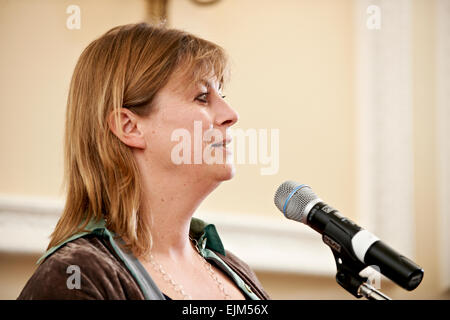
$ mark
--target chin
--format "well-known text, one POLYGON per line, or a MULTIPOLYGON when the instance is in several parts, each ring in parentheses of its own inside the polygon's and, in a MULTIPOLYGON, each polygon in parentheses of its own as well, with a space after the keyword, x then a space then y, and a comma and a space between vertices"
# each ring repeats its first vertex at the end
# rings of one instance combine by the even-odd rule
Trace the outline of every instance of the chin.
POLYGON ((234 164, 216 164, 213 169, 215 175, 219 181, 225 181, 230 180, 234 177, 235 173, 235 168, 234 164))

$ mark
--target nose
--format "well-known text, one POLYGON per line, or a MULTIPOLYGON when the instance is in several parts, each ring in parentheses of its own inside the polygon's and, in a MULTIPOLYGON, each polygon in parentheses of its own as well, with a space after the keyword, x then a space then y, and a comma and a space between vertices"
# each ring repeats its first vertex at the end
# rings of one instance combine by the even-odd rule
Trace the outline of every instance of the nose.
POLYGON ((230 127, 236 123, 238 121, 239 117, 238 113, 224 100, 221 98, 218 106, 216 110, 215 121, 217 126, 221 126, 230 127))

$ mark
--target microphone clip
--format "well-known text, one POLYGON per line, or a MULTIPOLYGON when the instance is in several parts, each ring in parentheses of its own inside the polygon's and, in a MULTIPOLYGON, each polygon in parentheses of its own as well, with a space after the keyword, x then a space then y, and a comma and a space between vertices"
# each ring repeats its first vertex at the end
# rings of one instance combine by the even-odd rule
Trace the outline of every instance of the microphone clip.
POLYGON ((330 238, 324 235, 323 241, 330 246, 332 252, 337 266, 336 280, 338 284, 358 299, 363 297, 369 300, 392 300, 388 296, 379 291, 368 283, 368 277, 364 277, 360 275, 361 271, 367 267, 344 250, 336 250, 338 247, 330 245, 330 238))

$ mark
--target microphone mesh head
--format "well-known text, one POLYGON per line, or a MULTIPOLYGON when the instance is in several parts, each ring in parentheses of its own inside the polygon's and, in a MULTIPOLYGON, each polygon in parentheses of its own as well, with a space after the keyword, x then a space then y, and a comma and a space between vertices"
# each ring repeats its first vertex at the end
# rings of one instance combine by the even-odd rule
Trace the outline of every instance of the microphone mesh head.
POLYGON ((309 186, 300 184, 293 181, 287 181, 280 185, 275 194, 274 199, 275 204, 280 211, 284 214, 286 218, 300 222, 306 223, 306 219, 308 212, 305 211, 310 209, 312 208, 307 208, 310 203, 314 201, 320 200, 316 194, 312 190, 309 186))

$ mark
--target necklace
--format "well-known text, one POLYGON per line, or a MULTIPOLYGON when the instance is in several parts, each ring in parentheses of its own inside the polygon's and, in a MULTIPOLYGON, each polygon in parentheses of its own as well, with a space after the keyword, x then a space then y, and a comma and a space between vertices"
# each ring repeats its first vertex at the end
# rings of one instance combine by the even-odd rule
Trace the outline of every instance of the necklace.
MULTIPOLYGON (((184 300, 192 300, 192 297, 186 293, 182 285, 173 280, 171 276, 165 271, 161 264, 157 263, 152 254, 149 255, 149 261, 153 268, 162 275, 163 280, 170 284, 173 288, 175 292, 176 292, 182 296, 184 300)), ((197 256, 199 257, 210 276, 216 283, 219 289, 223 295, 225 300, 230 300, 231 297, 226 291, 223 283, 218 277, 212 268, 211 264, 207 262, 207 260, 203 258, 199 249, 198 248, 196 240, 189 237, 191 241, 195 242, 194 246, 198 254, 197 256)))
POLYGON ((226 291, 223 283, 218 277, 212 268, 211 264, 207 262, 206 258, 202 258, 202 256, 197 244, 196 240, 189 237, 191 241, 195 242, 194 246, 198 253, 198 257, 200 258, 211 277, 216 283, 223 295, 225 300, 231 300, 231 297, 226 291))

